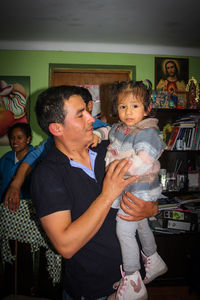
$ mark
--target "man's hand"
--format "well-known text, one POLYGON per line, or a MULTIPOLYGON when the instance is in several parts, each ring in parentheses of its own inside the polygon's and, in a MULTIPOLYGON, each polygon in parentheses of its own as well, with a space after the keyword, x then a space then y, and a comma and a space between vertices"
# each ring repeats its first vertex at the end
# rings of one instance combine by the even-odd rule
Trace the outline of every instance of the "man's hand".
POLYGON ((126 186, 135 181, 136 181, 137 177, 138 176, 133 176, 126 179, 124 179, 124 176, 132 163, 130 159, 124 159, 120 161, 119 160, 115 160, 109 164, 109 165, 106 169, 106 175, 103 184, 102 193, 109 202, 111 205, 115 199, 123 192, 126 186))
POLYGON ((20 188, 12 182, 9 187, 6 193, 4 201, 4 205, 9 208, 9 210, 14 212, 18 210, 20 205, 20 188))
POLYGON ((130 216, 124 216, 120 214, 118 216, 122 219, 129 221, 138 221, 142 219, 154 216, 158 213, 158 205, 157 201, 155 202, 145 201, 138 198, 129 192, 125 192, 122 198, 121 204, 121 208, 123 209, 125 213, 129 215, 130 216))

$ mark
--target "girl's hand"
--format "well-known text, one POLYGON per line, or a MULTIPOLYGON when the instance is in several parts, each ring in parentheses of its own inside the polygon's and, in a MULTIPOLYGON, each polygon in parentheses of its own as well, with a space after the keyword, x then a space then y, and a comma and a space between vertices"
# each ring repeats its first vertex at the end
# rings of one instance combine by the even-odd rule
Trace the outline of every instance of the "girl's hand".
POLYGON ((97 135, 93 134, 93 140, 90 146, 92 147, 96 147, 98 144, 100 140, 100 139, 97 135))

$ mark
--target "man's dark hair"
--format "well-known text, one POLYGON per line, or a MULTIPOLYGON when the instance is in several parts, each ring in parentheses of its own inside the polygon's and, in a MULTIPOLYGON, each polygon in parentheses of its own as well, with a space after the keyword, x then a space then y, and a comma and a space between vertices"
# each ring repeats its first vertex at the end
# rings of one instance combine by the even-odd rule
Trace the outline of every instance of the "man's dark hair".
POLYGON ((30 141, 29 143, 31 142, 32 136, 32 131, 30 125, 28 123, 24 123, 21 122, 17 123, 16 123, 8 129, 7 134, 9 141, 10 141, 11 136, 14 129, 17 128, 21 129, 21 130, 25 135, 27 138, 30 137, 30 141))
POLYGON ((80 95, 82 98, 82 88, 77 86, 57 86, 55 87, 51 87, 41 93, 38 97, 35 108, 36 115, 38 123, 41 128, 46 134, 51 135, 50 131, 49 130, 49 125, 52 123, 59 123, 64 124, 64 120, 66 116, 67 112, 67 111, 64 110, 64 100, 69 100, 70 97, 74 95, 80 95))

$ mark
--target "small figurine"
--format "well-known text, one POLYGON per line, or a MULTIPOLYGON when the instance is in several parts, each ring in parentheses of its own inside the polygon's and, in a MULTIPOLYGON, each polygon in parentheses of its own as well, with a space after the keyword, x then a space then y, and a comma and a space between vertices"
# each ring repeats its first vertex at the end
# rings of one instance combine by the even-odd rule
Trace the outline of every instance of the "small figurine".
POLYGON ((192 109, 196 109, 198 108, 199 98, 199 86, 196 79, 193 76, 188 82, 187 87, 186 85, 187 99, 187 108, 192 109))

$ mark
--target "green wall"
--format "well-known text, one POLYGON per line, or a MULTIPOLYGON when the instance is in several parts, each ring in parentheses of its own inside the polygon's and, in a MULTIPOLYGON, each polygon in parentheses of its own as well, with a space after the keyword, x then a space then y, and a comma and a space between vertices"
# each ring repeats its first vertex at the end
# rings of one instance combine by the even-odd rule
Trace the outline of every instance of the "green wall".
MULTIPOLYGON (((101 53, 79 52, 49 51, 28 51, 0 50, 0 76, 30 76, 30 122, 33 132, 33 138, 32 143, 35 147, 37 145, 46 138, 37 124, 34 112, 34 107, 37 96, 40 92, 49 86, 49 64, 71 64, 78 65, 82 64, 91 65, 109 65, 136 66, 136 80, 149 79, 154 83, 154 58, 159 55, 134 54, 116 53, 101 53)), ((183 57, 185 58, 189 58, 189 79, 193 76, 200 82, 200 57, 183 57)), ((5 153, 10 150, 10 146, 0 146, 0 157, 5 153)))

